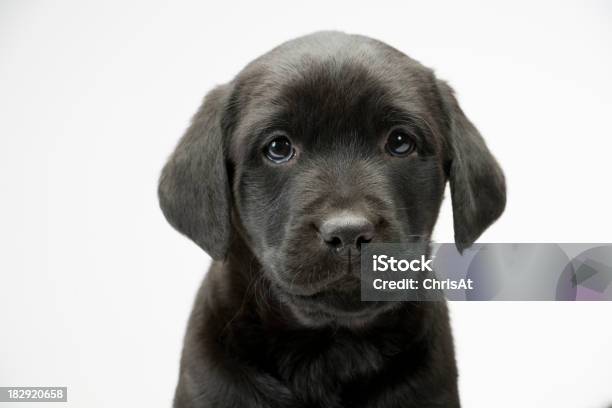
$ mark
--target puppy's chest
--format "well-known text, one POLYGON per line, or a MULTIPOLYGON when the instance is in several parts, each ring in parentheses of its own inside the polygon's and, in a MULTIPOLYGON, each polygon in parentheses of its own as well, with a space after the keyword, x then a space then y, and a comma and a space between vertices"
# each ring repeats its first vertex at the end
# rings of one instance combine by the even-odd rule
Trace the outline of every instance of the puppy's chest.
POLYGON ((334 407, 347 406, 347 400, 353 399, 373 379, 381 375, 389 362, 389 358, 379 346, 363 341, 348 340, 345 338, 324 337, 295 340, 278 344, 273 352, 276 375, 303 401, 319 406, 334 407))

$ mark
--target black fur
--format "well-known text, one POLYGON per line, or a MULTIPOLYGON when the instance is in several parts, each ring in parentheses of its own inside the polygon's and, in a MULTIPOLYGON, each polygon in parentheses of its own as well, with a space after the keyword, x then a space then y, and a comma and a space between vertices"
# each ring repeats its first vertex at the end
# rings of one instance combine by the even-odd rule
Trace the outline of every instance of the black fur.
POLYGON ((338 256, 320 238, 321 223, 332 214, 347 210, 361 215, 375 226, 374 242, 417 242, 427 250, 447 179, 451 185, 456 243, 460 250, 470 245, 502 213, 505 202, 504 176, 476 129, 463 114, 449 86, 436 79, 432 71, 389 46, 367 37, 325 32, 287 42, 249 64, 232 82, 212 90, 162 172, 159 188, 160 204, 168 221, 216 259, 199 291, 186 335, 174 407, 458 407, 457 374, 446 306, 444 302, 360 302, 358 255, 338 256), (283 165, 267 161, 262 150, 279 132, 288 135, 298 152, 295 157, 283 165), (402 158, 387 155, 384 146, 389 130, 399 127, 412 136, 417 146, 417 152, 402 158))

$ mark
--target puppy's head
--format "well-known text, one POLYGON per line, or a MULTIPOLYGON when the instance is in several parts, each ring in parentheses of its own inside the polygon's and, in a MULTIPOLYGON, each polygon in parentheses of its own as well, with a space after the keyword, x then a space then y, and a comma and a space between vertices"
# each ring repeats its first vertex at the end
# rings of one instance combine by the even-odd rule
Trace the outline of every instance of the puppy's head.
POLYGON ((367 319, 388 306, 359 301, 359 253, 362 244, 370 242, 412 242, 427 247, 441 204, 446 180, 450 182, 454 215, 455 240, 460 250, 470 245, 502 213, 505 203, 504 175, 475 127, 463 114, 449 86, 435 78, 432 71, 389 46, 368 38, 337 33, 320 33, 288 42, 249 64, 233 81, 210 92, 162 172, 159 188, 160 205, 169 222, 216 259, 225 258, 231 238, 240 235, 258 258, 269 281, 301 321, 311 324, 367 319))

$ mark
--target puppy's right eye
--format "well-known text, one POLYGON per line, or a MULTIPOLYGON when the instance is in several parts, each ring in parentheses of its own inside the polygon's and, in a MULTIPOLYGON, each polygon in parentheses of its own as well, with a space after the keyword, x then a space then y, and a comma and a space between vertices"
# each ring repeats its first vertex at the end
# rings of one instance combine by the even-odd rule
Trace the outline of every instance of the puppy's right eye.
POLYGON ((264 150, 265 156, 271 161, 277 164, 281 164, 286 162, 292 159, 295 155, 295 149, 292 145, 290 140, 286 136, 282 135, 275 138, 267 144, 264 150))

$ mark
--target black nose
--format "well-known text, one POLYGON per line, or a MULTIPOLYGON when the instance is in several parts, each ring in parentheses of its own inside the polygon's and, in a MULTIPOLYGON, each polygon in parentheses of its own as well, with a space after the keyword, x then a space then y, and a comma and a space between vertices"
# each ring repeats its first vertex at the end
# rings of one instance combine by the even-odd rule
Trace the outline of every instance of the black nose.
POLYGON ((329 247, 338 252, 342 252, 349 249, 353 250, 360 251, 362 244, 370 242, 374 237, 374 225, 364 217, 350 213, 344 213, 330 217, 324 221, 320 228, 321 237, 329 247))

